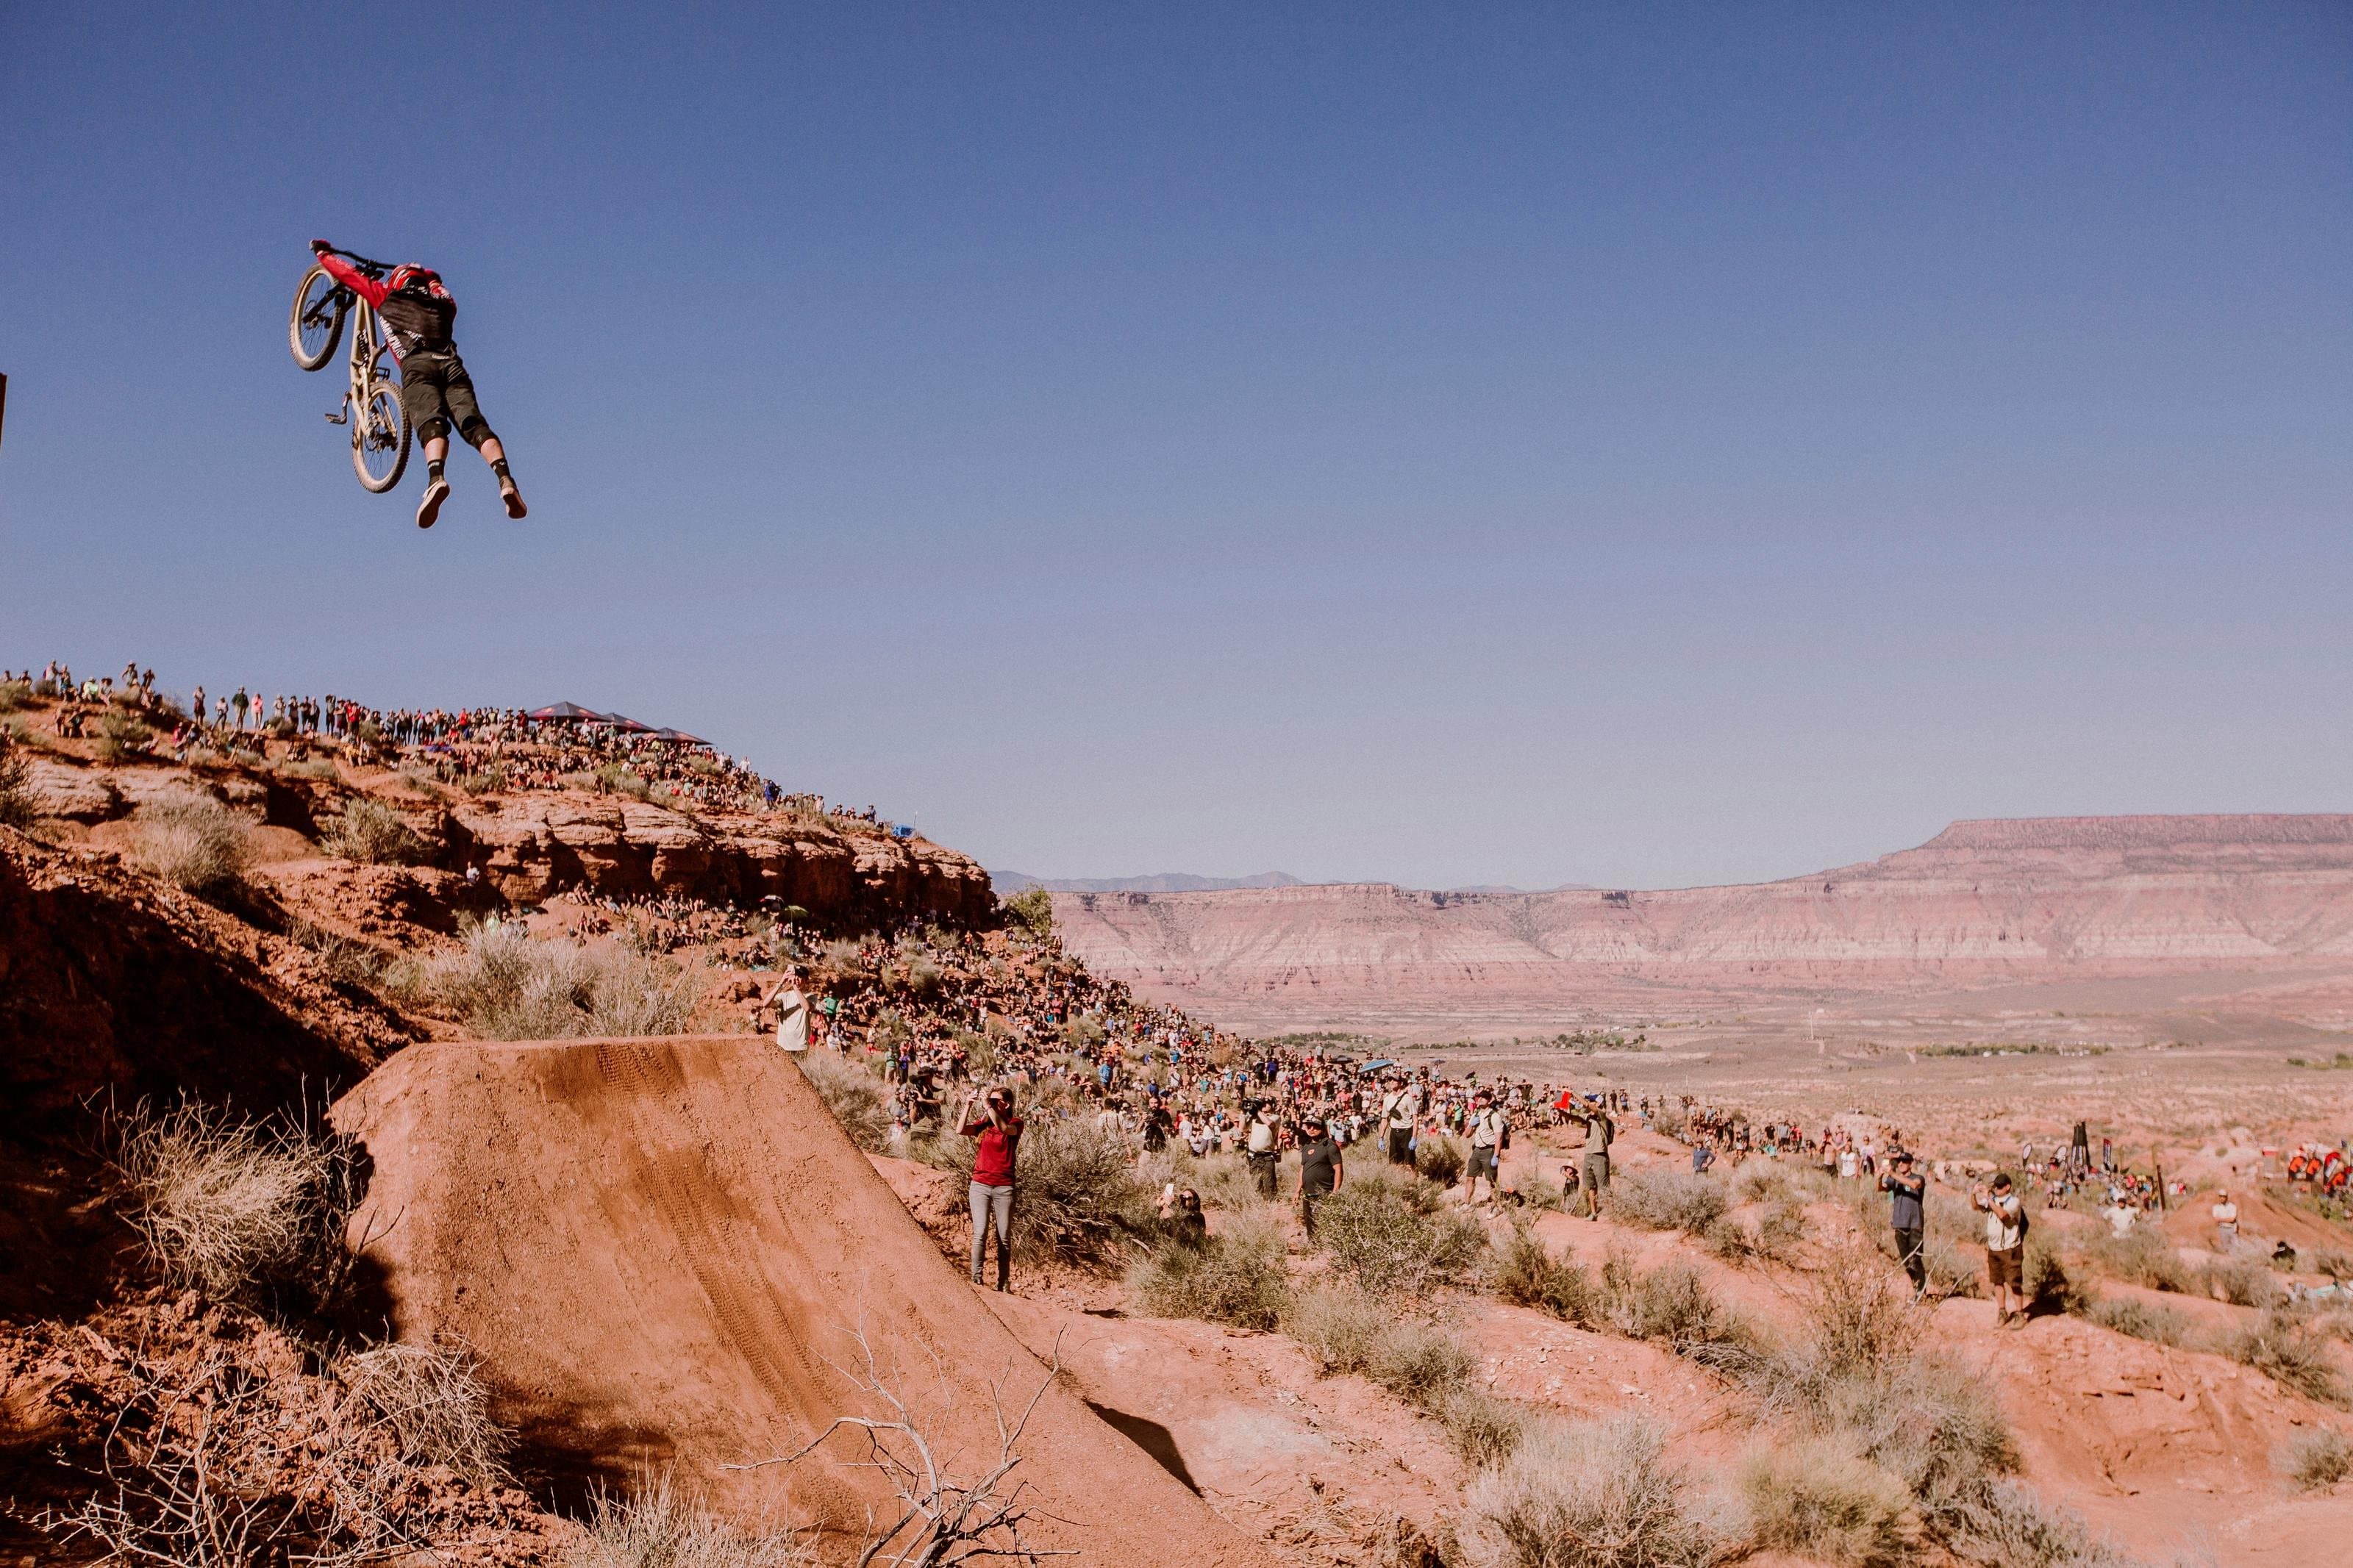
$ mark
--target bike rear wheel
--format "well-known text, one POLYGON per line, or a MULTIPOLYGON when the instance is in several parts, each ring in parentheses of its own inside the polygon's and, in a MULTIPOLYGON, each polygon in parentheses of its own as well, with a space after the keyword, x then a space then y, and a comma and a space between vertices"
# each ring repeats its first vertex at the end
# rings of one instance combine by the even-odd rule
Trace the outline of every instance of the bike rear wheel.
POLYGON ((411 445, 411 433, 401 405, 399 384, 381 377, 371 384, 362 407, 353 411, 353 462, 361 484, 371 492, 382 493, 395 488, 404 473, 411 445))
POLYGON ((347 307, 340 287, 322 265, 315 265, 304 275, 294 298, 290 315, 290 346, 296 363, 303 371, 317 371, 333 355, 341 341, 347 307))

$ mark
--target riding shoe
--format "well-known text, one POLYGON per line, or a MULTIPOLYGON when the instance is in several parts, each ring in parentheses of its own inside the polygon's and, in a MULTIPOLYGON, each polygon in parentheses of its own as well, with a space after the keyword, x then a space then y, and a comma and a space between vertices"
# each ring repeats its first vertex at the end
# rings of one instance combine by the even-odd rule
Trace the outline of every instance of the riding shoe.
POLYGON ((511 479, 501 484, 501 494, 507 514, 511 519, 522 520, 527 514, 527 508, 520 494, 518 488, 511 479))
POLYGON ((445 479, 434 478, 428 484, 417 511, 417 525, 421 529, 430 529, 438 519, 438 513, 451 490, 445 479))

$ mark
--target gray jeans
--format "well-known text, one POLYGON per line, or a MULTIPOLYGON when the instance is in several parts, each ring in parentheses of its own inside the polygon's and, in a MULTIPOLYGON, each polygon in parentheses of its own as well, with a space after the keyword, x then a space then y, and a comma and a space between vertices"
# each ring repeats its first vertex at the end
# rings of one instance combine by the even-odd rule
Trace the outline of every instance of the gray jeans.
POLYGON ((1014 1190, 1013 1186, 988 1186, 974 1182, 968 1186, 972 1227, 969 1273, 974 1285, 982 1285, 986 1238, 993 1220, 997 1241, 997 1288, 1002 1291, 1009 1286, 1010 1226, 1014 1190))

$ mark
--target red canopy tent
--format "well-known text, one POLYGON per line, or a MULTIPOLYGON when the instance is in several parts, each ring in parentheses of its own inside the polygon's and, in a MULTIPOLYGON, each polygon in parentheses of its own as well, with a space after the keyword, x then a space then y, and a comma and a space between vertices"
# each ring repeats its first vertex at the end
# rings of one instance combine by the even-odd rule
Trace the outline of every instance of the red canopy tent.
POLYGON ((562 701, 547 707, 528 712, 523 716, 528 720, 544 721, 605 721, 607 716, 569 701, 562 701))

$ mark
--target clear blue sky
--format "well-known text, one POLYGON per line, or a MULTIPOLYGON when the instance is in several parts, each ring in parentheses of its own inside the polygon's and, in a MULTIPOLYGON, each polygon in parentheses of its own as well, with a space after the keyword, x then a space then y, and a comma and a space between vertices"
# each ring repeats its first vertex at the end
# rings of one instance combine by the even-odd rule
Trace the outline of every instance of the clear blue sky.
POLYGON ((1314 878, 1662 885, 1795 874, 1913 844, 1957 816, 2353 807, 2353 7, 2338 5, 683 6, 44 6, 0 1, 0 367, 11 379, 0 472, 0 665, 153 663, 165 683, 350 692, 381 704, 583 700, 705 732, 790 784, 876 805, 997 865, 1044 875, 1282 869, 1314 878), (511 524, 470 452, 438 530, 410 524, 422 468, 392 498, 362 493, 324 412, 334 388, 289 360, 283 317, 311 235, 439 268, 461 301, 459 339, 534 509, 511 524))

